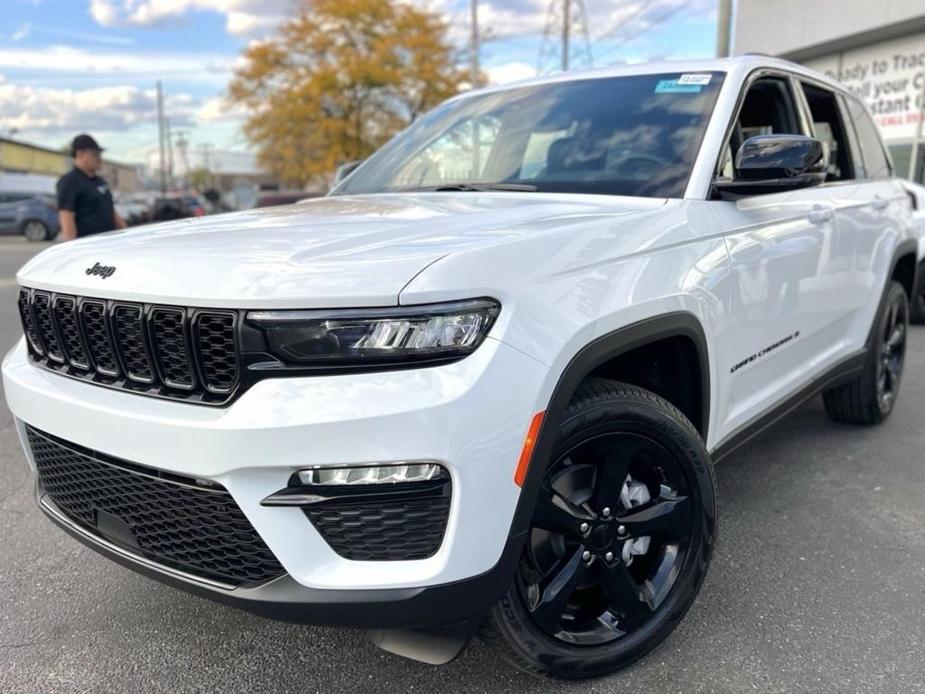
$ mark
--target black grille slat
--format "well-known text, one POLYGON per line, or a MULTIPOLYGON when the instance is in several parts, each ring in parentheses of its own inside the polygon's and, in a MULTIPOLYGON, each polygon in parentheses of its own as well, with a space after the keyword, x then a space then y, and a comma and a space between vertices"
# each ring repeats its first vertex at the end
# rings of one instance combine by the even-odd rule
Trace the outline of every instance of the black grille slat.
POLYGON ((149 322, 156 359, 162 382, 171 387, 186 390, 192 390, 195 384, 188 350, 187 327, 185 310, 172 308, 156 307, 151 310, 149 322))
POLYGON ((112 310, 112 326, 118 352, 128 377, 134 381, 142 383, 154 383, 154 373, 147 347, 144 331, 144 322, 142 306, 117 304, 112 310))
POLYGON ((36 291, 33 297, 33 312, 35 319, 35 325, 45 347, 45 351, 48 357, 57 362, 63 363, 65 360, 55 328, 51 311, 51 298, 48 293, 36 291))
POLYGON ((32 360, 55 372, 113 388, 160 397, 204 404, 221 405, 229 402, 241 385, 242 377, 240 343, 241 313, 233 310, 192 309, 73 296, 22 287, 19 293, 18 309, 32 360))
POLYGON ((235 343, 235 315, 228 313, 203 313, 197 317, 195 329, 196 346, 200 361, 201 372, 205 387, 212 393, 225 394, 232 392, 238 381, 238 368, 235 343))
POLYGON ((19 293, 18 306, 24 332, 31 348, 37 355, 44 355, 44 349, 35 322, 32 305, 30 297, 30 290, 26 288, 21 288, 19 293))
POLYGON ((42 490, 66 516, 89 533, 116 541, 97 528, 98 512, 104 512, 119 519, 129 528, 135 544, 130 549, 152 561, 193 575, 234 585, 263 582, 283 575, 285 571, 226 490, 218 485, 206 488, 197 486, 195 480, 162 476, 155 470, 148 470, 60 440, 28 426, 26 431, 42 490))
POLYGON ((77 320, 77 304, 74 297, 66 296, 55 296, 52 305, 52 313, 57 324, 64 354, 71 366, 84 371, 89 370, 89 363, 77 320))
POLYGON ((98 372, 106 376, 114 377, 119 375, 119 371, 109 332, 106 309, 106 305, 103 301, 85 300, 79 306, 80 321, 89 355, 98 372))

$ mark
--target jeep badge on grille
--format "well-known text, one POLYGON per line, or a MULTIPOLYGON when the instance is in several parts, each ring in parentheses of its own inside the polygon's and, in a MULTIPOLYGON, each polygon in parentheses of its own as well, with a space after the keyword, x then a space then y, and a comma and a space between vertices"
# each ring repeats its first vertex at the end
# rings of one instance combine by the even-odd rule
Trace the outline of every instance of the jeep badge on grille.
POLYGON ((98 261, 91 267, 86 269, 86 274, 90 276, 97 275, 104 279, 110 277, 116 270, 116 266, 109 266, 101 265, 98 261))

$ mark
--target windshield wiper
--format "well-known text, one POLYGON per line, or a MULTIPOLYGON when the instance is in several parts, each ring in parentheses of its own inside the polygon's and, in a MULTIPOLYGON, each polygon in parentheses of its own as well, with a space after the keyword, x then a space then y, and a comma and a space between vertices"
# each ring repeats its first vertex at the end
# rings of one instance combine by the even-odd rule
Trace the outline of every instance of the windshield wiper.
POLYGON ((440 192, 456 192, 454 191, 467 192, 499 191, 520 192, 534 192, 538 190, 537 186, 529 184, 509 183, 472 183, 460 182, 458 183, 448 183, 432 186, 417 188, 414 190, 440 192))

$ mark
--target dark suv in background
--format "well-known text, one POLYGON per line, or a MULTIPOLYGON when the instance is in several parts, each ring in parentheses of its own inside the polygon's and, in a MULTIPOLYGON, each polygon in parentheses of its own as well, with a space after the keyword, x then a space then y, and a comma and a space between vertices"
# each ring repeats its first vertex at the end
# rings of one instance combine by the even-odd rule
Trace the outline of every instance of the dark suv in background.
POLYGON ((55 201, 53 196, 32 193, 0 192, 0 234, 23 234, 30 241, 44 241, 52 239, 57 235, 59 228, 55 201))

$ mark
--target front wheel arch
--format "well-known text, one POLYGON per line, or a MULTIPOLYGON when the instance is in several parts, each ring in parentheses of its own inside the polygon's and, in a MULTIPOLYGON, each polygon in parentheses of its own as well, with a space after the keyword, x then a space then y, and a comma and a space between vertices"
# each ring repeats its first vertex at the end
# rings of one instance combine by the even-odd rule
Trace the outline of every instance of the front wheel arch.
POLYGON ((511 526, 510 537, 521 536, 529 529, 539 488, 550 458, 556 438, 557 424, 581 386, 598 368, 619 356, 656 342, 677 337, 689 339, 695 346, 700 367, 701 395, 701 422, 691 422, 706 442, 709 432, 711 377, 708 346, 704 330, 698 318, 692 313, 679 311, 643 320, 597 338, 581 349, 570 361, 560 376, 546 409, 542 427, 539 433, 511 526))

